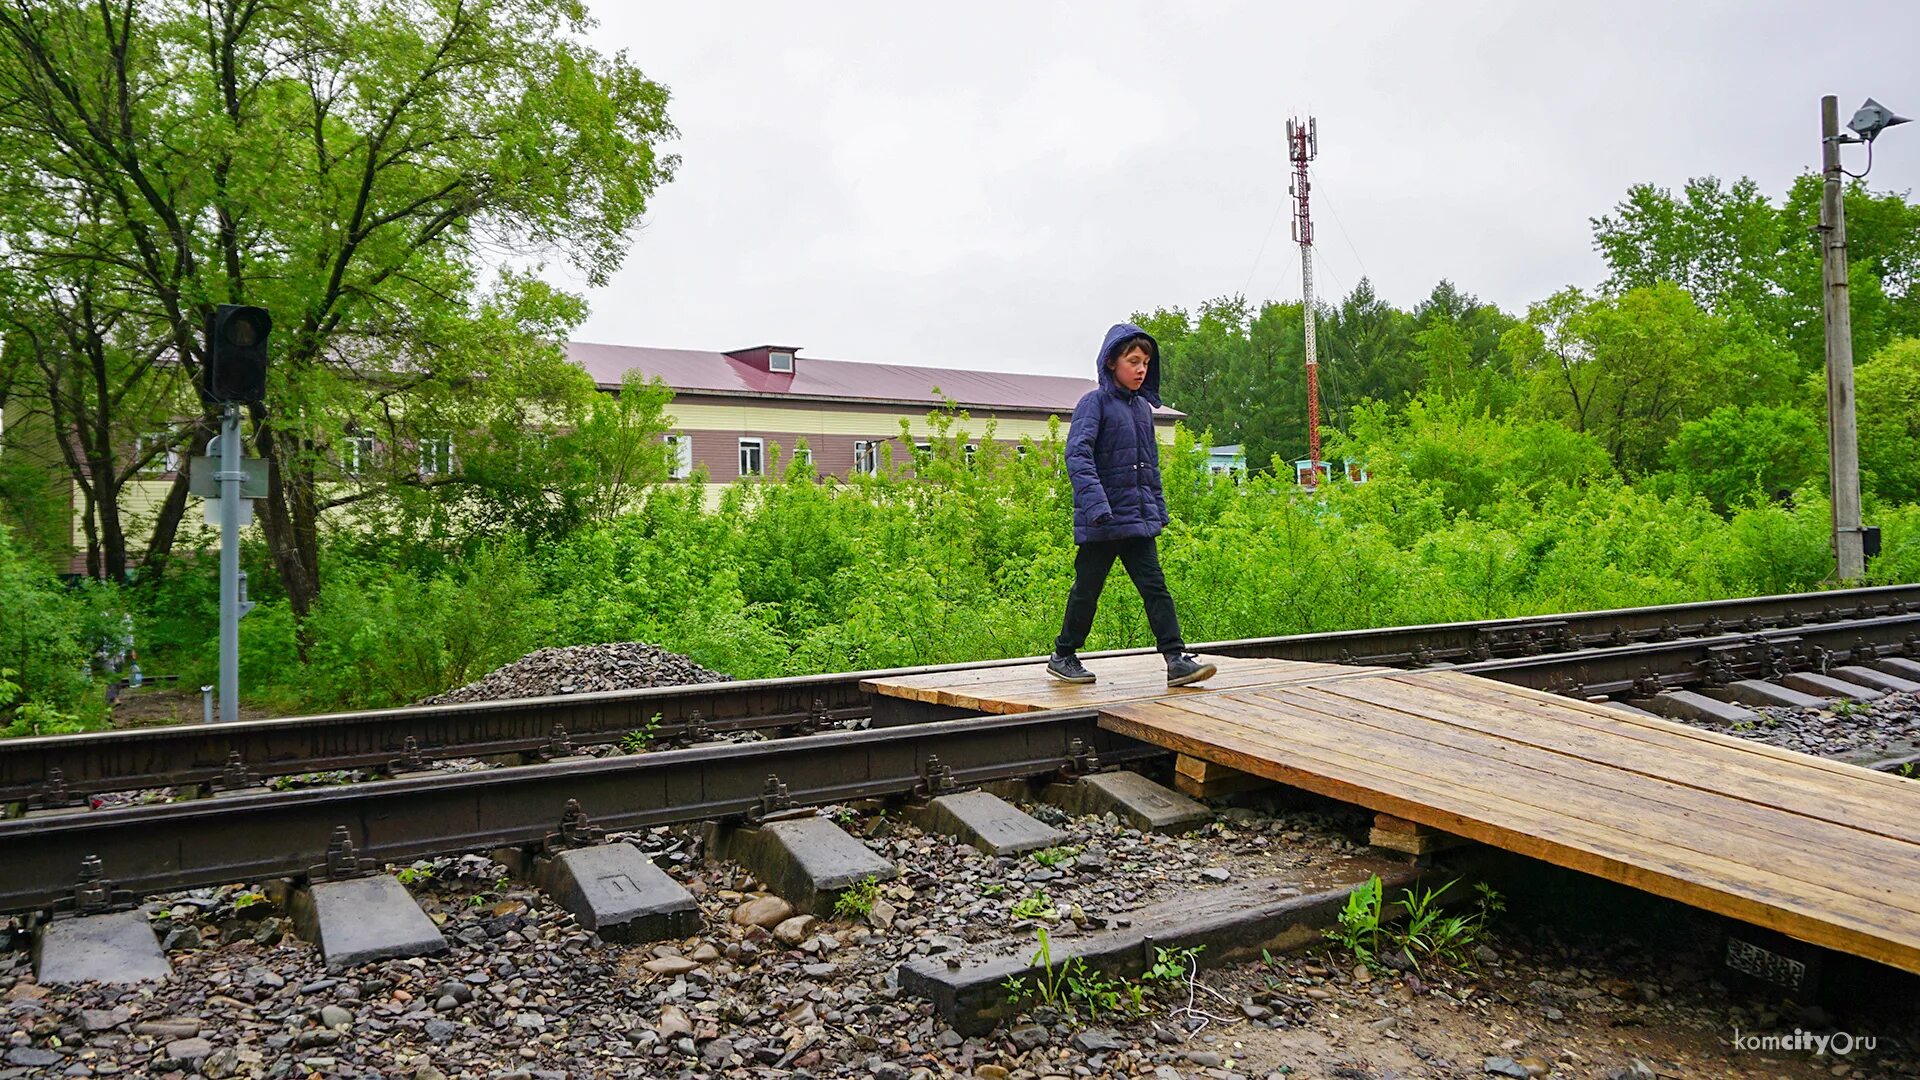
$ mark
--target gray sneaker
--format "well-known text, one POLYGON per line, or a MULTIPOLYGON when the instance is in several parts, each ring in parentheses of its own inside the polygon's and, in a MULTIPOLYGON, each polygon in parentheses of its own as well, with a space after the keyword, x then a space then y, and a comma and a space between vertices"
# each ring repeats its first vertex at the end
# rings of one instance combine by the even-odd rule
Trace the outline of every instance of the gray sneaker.
POLYGON ((1168 677, 1167 684, 1170 688, 1201 682, 1217 674, 1217 668, 1214 664, 1200 662, 1195 656, 1183 653, 1168 654, 1167 661, 1168 677))
POLYGON ((1056 655, 1048 661, 1047 670, 1051 675, 1069 683, 1090 684, 1096 682, 1096 676, 1081 663, 1075 654, 1056 655))

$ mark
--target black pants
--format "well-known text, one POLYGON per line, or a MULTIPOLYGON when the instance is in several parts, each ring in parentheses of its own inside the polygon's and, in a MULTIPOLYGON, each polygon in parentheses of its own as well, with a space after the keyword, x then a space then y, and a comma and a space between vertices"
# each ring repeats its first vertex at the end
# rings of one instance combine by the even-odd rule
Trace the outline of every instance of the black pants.
POLYGON ((1150 537, 1092 542, 1078 546, 1075 562, 1075 578, 1068 599, 1062 630, 1054 645, 1056 654, 1072 654, 1085 644, 1093 622, 1101 593, 1116 557, 1122 562, 1141 596, 1159 651, 1168 654, 1185 651, 1171 595, 1158 559, 1156 539, 1150 537))

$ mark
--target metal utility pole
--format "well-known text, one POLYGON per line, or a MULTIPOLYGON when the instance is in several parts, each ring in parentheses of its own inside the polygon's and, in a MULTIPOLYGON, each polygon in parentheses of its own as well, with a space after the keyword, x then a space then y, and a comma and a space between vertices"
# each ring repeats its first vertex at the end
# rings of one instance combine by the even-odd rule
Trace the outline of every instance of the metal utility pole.
POLYGON ((1841 139, 1836 96, 1828 95, 1821 100, 1823 184, 1820 225, 1823 259, 1830 488, 1833 538, 1837 576, 1840 581, 1856 580, 1865 574, 1855 408, 1850 309, 1840 150, 1841 139))
POLYGON ((230 401, 224 407, 220 440, 219 466, 215 476, 219 489, 219 523, 221 539, 218 709, 221 722, 238 720, 238 632, 242 609, 239 539, 242 483, 245 478, 240 430, 240 408, 230 401))
POLYGON ((1317 155, 1317 124, 1315 118, 1309 116, 1304 123, 1292 118, 1287 123, 1289 154, 1295 172, 1290 189, 1295 201, 1293 232, 1301 251, 1303 292, 1304 349, 1308 413, 1308 468, 1306 483, 1310 488, 1318 484, 1320 464, 1319 405, 1317 368, 1316 317, 1314 304, 1312 254, 1313 232, 1310 214, 1308 165, 1317 155))

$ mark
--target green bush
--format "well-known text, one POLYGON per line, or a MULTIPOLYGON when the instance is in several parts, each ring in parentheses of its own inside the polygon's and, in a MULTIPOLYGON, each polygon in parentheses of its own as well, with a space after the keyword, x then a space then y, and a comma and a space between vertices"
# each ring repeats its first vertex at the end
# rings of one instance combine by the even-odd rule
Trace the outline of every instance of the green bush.
POLYGON ((93 676, 94 653, 108 642, 108 633, 120 623, 116 590, 107 585, 66 587, 38 560, 27 555, 15 543, 11 527, 0 522, 0 665, 7 688, 0 695, 0 726, 15 734, 73 730, 99 722, 104 710, 104 692, 93 676))

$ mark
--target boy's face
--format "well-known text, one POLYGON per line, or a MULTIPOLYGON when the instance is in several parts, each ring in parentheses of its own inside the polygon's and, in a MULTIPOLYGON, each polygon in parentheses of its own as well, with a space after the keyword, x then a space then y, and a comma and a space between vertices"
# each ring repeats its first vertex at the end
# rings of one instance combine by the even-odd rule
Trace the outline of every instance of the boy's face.
POLYGON ((1117 359, 1113 368, 1116 381, 1130 391, 1138 391, 1144 383, 1149 369, 1151 359, 1146 349, 1138 345, 1133 345, 1117 359))

